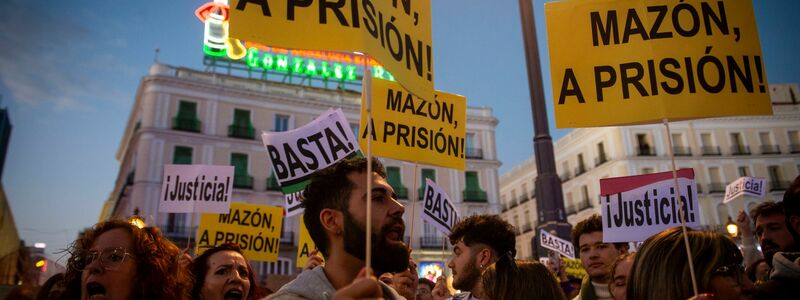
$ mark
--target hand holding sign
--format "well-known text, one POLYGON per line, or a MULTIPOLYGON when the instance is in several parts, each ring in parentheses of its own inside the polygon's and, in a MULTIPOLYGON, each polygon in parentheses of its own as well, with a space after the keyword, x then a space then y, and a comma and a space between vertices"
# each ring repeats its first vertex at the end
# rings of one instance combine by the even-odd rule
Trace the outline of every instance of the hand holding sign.
POLYGON ((575 254, 573 244, 569 241, 560 238, 547 232, 544 230, 540 230, 539 240, 541 245, 545 248, 572 259, 575 259, 575 254))

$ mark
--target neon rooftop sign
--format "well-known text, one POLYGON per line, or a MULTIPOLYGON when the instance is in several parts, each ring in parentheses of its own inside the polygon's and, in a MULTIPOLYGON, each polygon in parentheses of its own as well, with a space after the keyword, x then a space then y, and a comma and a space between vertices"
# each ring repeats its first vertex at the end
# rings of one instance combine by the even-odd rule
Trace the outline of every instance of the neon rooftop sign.
MULTIPOLYGON (((227 0, 215 0, 201 6, 195 11, 195 15, 204 23, 204 34, 203 51, 208 56, 224 58, 247 65, 251 69, 261 69, 290 74, 303 74, 310 77, 328 78, 346 81, 358 81, 358 69, 364 65, 363 56, 346 53, 321 51, 293 50, 266 46, 229 37, 228 32, 228 26, 229 8, 227 0)), ((373 77, 395 81, 394 77, 376 61, 370 58, 369 63, 373 68, 373 77)))

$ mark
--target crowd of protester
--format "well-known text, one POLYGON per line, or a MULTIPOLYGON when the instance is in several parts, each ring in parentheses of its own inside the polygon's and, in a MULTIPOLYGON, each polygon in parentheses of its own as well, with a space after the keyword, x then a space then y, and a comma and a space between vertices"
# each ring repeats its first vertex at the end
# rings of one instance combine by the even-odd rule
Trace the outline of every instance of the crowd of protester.
POLYGON ((601 216, 594 215, 576 224, 572 232, 573 242, 586 275, 582 278, 567 277, 563 263, 543 264, 538 261, 517 259, 515 228, 496 215, 475 215, 459 220, 448 237, 454 251, 446 264, 452 275, 452 288, 443 276, 434 281, 418 277, 417 266, 405 241, 404 206, 397 201, 380 161, 359 158, 345 160, 314 174, 304 193, 304 221, 316 246, 302 272, 293 280, 274 292, 257 286, 255 273, 240 248, 234 244, 218 245, 193 258, 172 243, 155 227, 140 228, 123 221, 106 221, 96 224, 72 244, 66 272, 52 277, 40 288, 36 299, 239 299, 418 299, 422 300, 461 299, 574 299, 578 300, 611 299, 800 299, 800 177, 796 178, 781 202, 763 202, 748 214, 741 212, 737 219, 742 235, 740 249, 730 237, 713 231, 671 228, 650 237, 633 250, 628 243, 604 243, 601 216), (366 219, 372 220, 371 269, 366 268, 366 219), (366 215, 366 201, 372 202, 371 216, 366 215), (367 199, 368 179, 371 183, 371 199, 367 199), (372 163, 373 174, 367 174, 367 163, 372 163), (693 256, 687 255, 687 244, 693 256))

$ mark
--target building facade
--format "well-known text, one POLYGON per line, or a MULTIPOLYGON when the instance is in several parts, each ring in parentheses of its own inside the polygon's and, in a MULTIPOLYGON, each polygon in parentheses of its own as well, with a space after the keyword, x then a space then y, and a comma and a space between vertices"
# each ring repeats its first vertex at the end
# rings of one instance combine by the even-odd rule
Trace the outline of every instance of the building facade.
MULTIPOLYGON (((716 229, 727 223, 729 217, 735 218, 740 210, 748 211, 763 200, 742 196, 726 204, 722 203, 727 184, 742 176, 753 176, 766 178, 766 200, 780 201, 790 182, 800 173, 800 92, 798 84, 770 85, 774 116, 748 116, 704 119, 670 123, 670 136, 667 136, 664 124, 576 129, 554 143, 556 164, 564 193, 564 203, 569 223, 574 224, 595 213, 600 213, 599 200, 600 189, 599 180, 603 178, 643 174, 673 170, 668 150, 670 138, 677 167, 694 169, 701 212, 700 222, 704 227, 716 229)), ((536 172, 535 161, 532 157, 501 176, 501 216, 518 228, 517 249, 520 257, 534 257, 533 241, 537 222, 537 212, 534 187, 536 172)))
MULTIPOLYGON (((199 219, 199 214, 176 214, 159 212, 158 204, 164 164, 190 164, 235 165, 233 200, 239 202, 281 206, 285 202, 272 173, 259 133, 263 131, 286 131, 302 126, 330 108, 341 108, 350 122, 351 129, 358 133, 361 94, 341 89, 328 89, 254 79, 154 64, 139 86, 116 157, 121 164, 114 188, 104 206, 99 220, 127 218, 137 212, 148 225, 156 225, 181 248, 193 242, 199 219)), ((467 111, 467 156, 466 171, 461 171, 383 159, 389 181, 406 207, 405 217, 408 239, 414 231, 412 243, 417 261, 441 261, 443 236, 420 220, 421 204, 417 201, 413 223, 411 216, 410 201, 426 178, 431 178, 447 190, 457 204, 461 215, 499 212, 498 162, 496 155, 494 130, 498 122, 490 108, 469 107, 467 111)), ((260 277, 291 276, 297 272, 295 260, 299 233, 299 217, 284 219, 278 262, 253 264, 260 277)))

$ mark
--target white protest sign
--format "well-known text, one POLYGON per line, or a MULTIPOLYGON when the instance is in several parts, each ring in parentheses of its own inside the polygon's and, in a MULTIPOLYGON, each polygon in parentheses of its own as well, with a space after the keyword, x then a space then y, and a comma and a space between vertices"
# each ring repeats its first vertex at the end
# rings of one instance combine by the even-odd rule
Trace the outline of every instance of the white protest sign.
POLYGON ((601 179, 601 208, 603 227, 603 242, 618 242, 643 241, 648 237, 665 229, 680 225, 679 208, 682 198, 683 204, 684 217, 687 227, 699 227, 700 214, 697 199, 697 194, 693 169, 682 169, 678 172, 678 179, 679 193, 675 192, 672 171, 651 174, 601 179))
POLYGON ((422 216, 424 220, 428 222, 446 234, 450 234, 453 227, 459 220, 458 213, 452 203, 452 201, 445 191, 431 180, 426 177, 426 186, 424 194, 423 212, 422 216))
POLYGON ((229 211, 233 186, 234 166, 202 165, 165 165, 161 196, 159 206, 159 212, 178 213, 209 212, 225 213, 229 211))
POLYGON ((727 203, 731 201, 742 194, 754 196, 762 199, 765 195, 765 179, 757 177, 749 177, 745 176, 738 179, 731 183, 726 186, 726 191, 723 203, 727 203))
POLYGON ((549 233, 544 230, 540 230, 539 240, 541 245, 545 248, 553 251, 567 257, 574 259, 575 255, 574 248, 571 242, 567 241, 549 233))
POLYGON ((304 212, 301 206, 300 196, 312 173, 325 168, 353 154, 359 150, 359 143, 353 134, 341 109, 328 110, 311 122, 299 128, 284 132, 262 132, 262 138, 274 175, 285 197, 287 218, 304 212))

